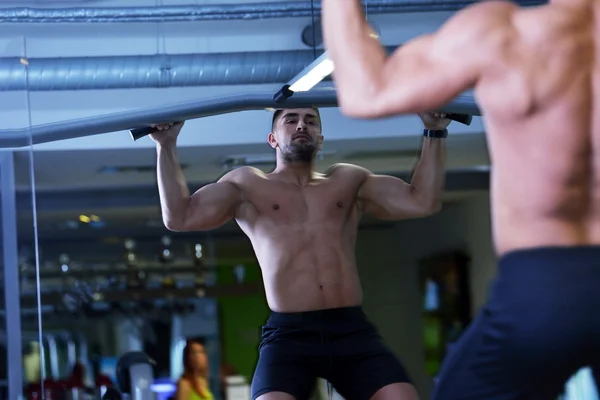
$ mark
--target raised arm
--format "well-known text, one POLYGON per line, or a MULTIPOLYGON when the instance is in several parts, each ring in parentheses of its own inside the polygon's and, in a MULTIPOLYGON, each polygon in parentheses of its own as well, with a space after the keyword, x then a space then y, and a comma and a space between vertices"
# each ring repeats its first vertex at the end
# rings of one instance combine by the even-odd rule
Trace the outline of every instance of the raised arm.
POLYGON ((173 231, 192 231, 213 229, 222 225, 235 216, 235 212, 242 199, 241 193, 235 183, 236 179, 243 172, 239 170, 234 170, 215 183, 204 186, 191 196, 177 157, 176 150, 176 140, 183 123, 167 126, 163 131, 152 134, 152 138, 157 144, 157 167, 158 183, 163 220, 166 227, 173 231))
POLYGON ((402 46, 388 57, 377 39, 372 37, 359 0, 322 0, 323 28, 325 45, 335 66, 334 77, 337 89, 340 108, 345 115, 361 118, 375 118, 407 113, 416 113, 440 108, 458 95, 476 84, 483 70, 492 63, 498 50, 510 33, 510 18, 515 7, 507 2, 491 1, 477 4, 455 14, 438 32, 418 37, 402 46))
MULTIPOLYGON (((365 180, 359 191, 359 198, 364 212, 380 219, 389 220, 396 220, 425 217, 434 214, 441 209, 445 178, 446 146, 444 138, 425 137, 423 141, 421 156, 415 168, 410 184, 396 177, 372 174, 367 171, 365 180)), ((424 113, 420 115, 426 129, 441 131, 448 126, 450 120, 436 116, 431 113, 424 113)))

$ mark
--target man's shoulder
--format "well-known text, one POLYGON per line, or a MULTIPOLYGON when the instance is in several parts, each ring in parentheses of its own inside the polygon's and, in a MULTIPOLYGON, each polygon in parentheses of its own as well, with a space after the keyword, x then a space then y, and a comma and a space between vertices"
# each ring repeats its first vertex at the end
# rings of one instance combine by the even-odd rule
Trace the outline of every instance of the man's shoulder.
POLYGON ((475 13, 476 12, 484 14, 490 11, 513 12, 523 9, 518 5, 511 1, 507 0, 488 0, 488 1, 476 3, 464 9, 464 13, 465 12, 475 13))
POLYGON ((463 22, 467 21, 471 24, 482 25, 487 21, 498 21, 505 20, 521 10, 523 9, 511 1, 501 0, 490 0, 488 1, 475 3, 465 8, 461 11, 455 14, 453 19, 463 22))
POLYGON ((354 179, 361 182, 365 180, 371 173, 368 169, 357 165, 344 163, 338 163, 330 166, 328 170, 324 174, 329 178, 343 178, 354 179))
POLYGON ((363 175, 370 174, 370 171, 363 167, 354 164, 344 163, 337 163, 330 166, 326 172, 327 175, 335 174, 337 173, 352 174, 363 175))
POLYGON ((177 386, 179 390, 184 389, 191 389, 191 384, 189 380, 182 377, 177 382, 177 386))
POLYGON ((221 177, 218 182, 228 182, 239 185, 247 184, 249 181, 253 181, 254 179, 262 177, 264 178, 265 176, 264 172, 254 167, 244 166, 232 170, 228 172, 221 177))
POLYGON ((444 30, 452 35, 455 40, 457 45, 463 45, 467 39, 469 44, 474 40, 476 43, 490 45, 501 45, 505 43, 507 38, 513 33, 513 17, 522 10, 519 6, 509 1, 499 0, 491 0, 483 2, 476 3, 454 14, 444 26, 444 30))

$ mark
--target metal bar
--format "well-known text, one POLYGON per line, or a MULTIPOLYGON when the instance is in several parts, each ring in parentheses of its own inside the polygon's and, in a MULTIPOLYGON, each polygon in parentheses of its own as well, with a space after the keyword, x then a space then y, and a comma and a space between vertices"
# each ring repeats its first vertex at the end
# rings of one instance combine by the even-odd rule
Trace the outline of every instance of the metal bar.
MULTIPOLYGON (((229 20, 250 20, 280 18, 289 18, 310 17, 314 14, 320 16, 321 2, 317 0, 313 3, 305 0, 302 1, 199 5, 190 5, 151 7, 57 8, 45 8, 41 9, 18 7, 0 9, 0 23, 146 23, 199 21, 216 20, 220 21, 229 20)), ((378 14, 422 12, 457 11, 476 2, 478 0, 420 0, 363 0, 369 14, 378 14)), ((522 6, 533 6, 547 3, 541 0, 519 0, 515 2, 522 6)))
MULTIPOLYGON (((337 107, 337 101, 335 87, 326 85, 321 87, 317 87, 307 92, 297 93, 282 104, 276 103, 273 98, 273 91, 266 91, 250 92, 173 104, 138 110, 103 115, 89 118, 65 121, 50 124, 36 125, 27 128, 0 130, 0 147, 19 147, 104 133, 128 130, 137 127, 144 127, 156 121, 162 121, 166 122, 187 120, 247 110, 261 110, 267 108, 337 107)), ((445 106, 440 108, 441 112, 461 113, 475 115, 481 115, 472 92, 468 91, 458 96, 445 106)))
MULTIPOLYGON (((78 279, 85 280, 92 279, 99 276, 109 275, 117 277, 126 276, 132 273, 130 270, 125 268, 120 268, 112 264, 108 269, 100 269, 86 268, 79 270, 70 270, 66 273, 59 270, 48 270, 40 271, 40 279, 59 279, 67 276, 71 279, 78 279)), ((187 265, 171 266, 168 268, 169 273, 174 275, 185 274, 193 275, 197 273, 197 267, 191 266, 191 262, 186 262, 187 265)), ((144 273, 147 275, 163 275, 165 271, 164 267, 149 267, 145 262, 143 267, 136 266, 134 271, 144 273)), ((34 280, 37 272, 33 270, 22 271, 22 275, 34 280)))
POLYGON ((60 377, 60 373, 59 358, 56 340, 53 334, 45 334, 44 336, 48 347, 49 359, 50 362, 51 376, 54 380, 58 380, 60 377))
MULTIPOLYGON (((262 282, 249 282, 238 284, 221 284, 213 286, 181 288, 151 288, 120 290, 111 290, 99 291, 94 293, 94 300, 89 304, 92 304, 97 301, 103 303, 119 303, 135 301, 151 301, 168 299, 171 300, 186 300, 201 297, 242 296, 263 293, 264 290, 262 282)), ((58 305, 62 303, 64 298, 64 293, 58 292, 52 292, 41 295, 43 304, 48 305, 58 305)), ((30 308, 37 307, 37 298, 34 296, 22 296, 20 300, 23 306, 30 308)))
POLYGON ((6 327, 7 337, 7 348, 8 400, 18 400, 22 397, 23 379, 23 364, 22 349, 19 281, 16 206, 14 166, 14 154, 10 151, 0 152, 0 197, 2 213, 2 236, 4 269, 3 274, 6 327))

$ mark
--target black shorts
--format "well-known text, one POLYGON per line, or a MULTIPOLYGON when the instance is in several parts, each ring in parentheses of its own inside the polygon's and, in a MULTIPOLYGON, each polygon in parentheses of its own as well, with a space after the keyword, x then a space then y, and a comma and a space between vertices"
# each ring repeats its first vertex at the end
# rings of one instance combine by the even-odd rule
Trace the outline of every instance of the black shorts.
POLYGON ((294 313, 273 313, 262 330, 259 359, 252 383, 252 400, 268 392, 284 392, 291 395, 297 400, 306 400, 312 395, 317 377, 323 378, 329 381, 339 394, 347 400, 367 400, 381 388, 392 383, 409 382, 406 372, 398 360, 385 346, 375 328, 368 320, 360 307, 349 307, 326 310, 294 313))
POLYGON ((498 276, 491 290, 490 298, 472 324, 450 351, 445 360, 435 386, 434 399, 445 400, 496 400, 518 400, 556 399, 563 390, 566 382, 579 368, 591 366, 597 378, 600 364, 600 246, 551 247, 515 251, 507 254, 499 260, 498 276))

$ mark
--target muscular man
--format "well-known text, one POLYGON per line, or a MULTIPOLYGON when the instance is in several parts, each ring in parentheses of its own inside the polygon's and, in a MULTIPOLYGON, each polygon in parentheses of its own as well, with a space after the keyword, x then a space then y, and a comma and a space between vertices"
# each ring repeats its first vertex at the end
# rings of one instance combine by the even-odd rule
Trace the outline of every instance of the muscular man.
POLYGON ((600 362, 600 65, 597 57, 600 43, 600 2, 596 0, 550 0, 548 5, 524 9, 503 1, 481 2, 455 14, 437 32, 416 38, 387 57, 379 43, 371 37, 358 0, 323 0, 323 26, 326 46, 334 62, 339 100, 343 113, 357 117, 372 118, 438 108, 469 88, 474 88, 477 101, 483 111, 493 167, 491 182, 491 210, 494 244, 499 260, 498 276, 487 303, 445 362, 435 393, 436 399, 555 399, 569 376, 579 368, 600 362))
POLYGON ((389 220, 425 217, 440 210, 444 181, 445 147, 444 138, 449 120, 428 113, 421 114, 426 130, 421 157, 410 184, 396 177, 376 175, 358 166, 345 164, 333 165, 325 175, 314 171, 314 159, 323 142, 320 115, 317 109, 281 109, 274 114, 268 142, 276 151, 276 169, 267 175, 256 168, 244 167, 229 172, 216 183, 204 186, 191 196, 176 158, 175 143, 182 124, 175 125, 153 135, 158 151, 158 181, 164 222, 168 229, 179 231, 207 230, 217 228, 233 217, 250 239, 262 270, 267 300, 272 313, 262 332, 259 358, 252 384, 252 397, 265 400, 308 399, 314 387, 316 377, 326 378, 344 398, 361 400, 391 398, 405 400, 418 399, 417 394, 401 364, 383 344, 374 326, 368 321, 361 308, 362 292, 355 264, 355 245, 359 220, 364 213, 389 220))

